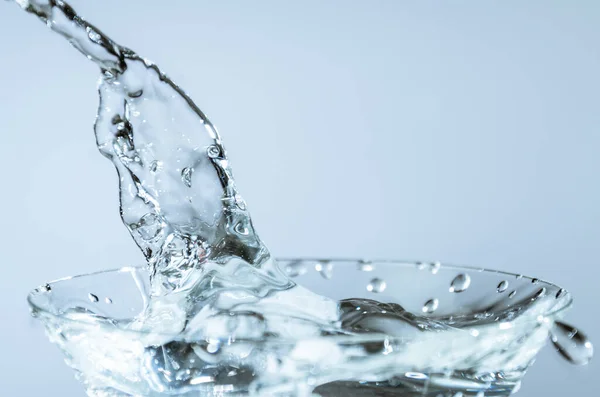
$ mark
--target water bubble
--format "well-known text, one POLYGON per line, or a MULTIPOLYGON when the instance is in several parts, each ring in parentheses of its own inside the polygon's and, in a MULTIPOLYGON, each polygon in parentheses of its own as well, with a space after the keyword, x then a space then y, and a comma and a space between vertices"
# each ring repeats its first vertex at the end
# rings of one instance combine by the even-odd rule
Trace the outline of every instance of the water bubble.
POLYGON ((141 89, 134 91, 127 94, 130 98, 138 98, 142 96, 143 94, 143 90, 141 89))
POLYGON ((439 305, 439 300, 435 298, 427 301, 424 305, 422 309, 423 313, 432 313, 436 311, 438 309, 439 305))
POLYGON ((509 298, 513 298, 516 294, 518 292, 515 290, 513 290, 508 296, 509 298))
POLYGON ((387 286, 386 282, 382 279, 378 278, 373 278, 369 283, 367 286, 367 290, 371 292, 377 293, 381 293, 385 290, 387 286))
POLYGON ((437 274, 441 266, 441 263, 439 262, 434 262, 430 264, 429 269, 432 274, 437 274))
POLYGON ((464 273, 462 273, 458 275, 452 280, 449 290, 450 292, 459 293, 460 293, 468 289, 471 283, 471 279, 469 275, 464 273))
POLYGON ((234 228, 234 229, 238 234, 245 235, 249 235, 250 233, 249 229, 246 226, 246 222, 242 222, 244 221, 237 223, 234 228))
POLYGON ((333 265, 331 262, 327 261, 320 261, 322 262, 318 262, 315 266, 316 271, 320 273, 323 278, 328 279, 328 280, 332 278, 333 274, 333 265))
POLYGON ((244 210, 248 209, 247 208, 247 205, 245 201, 241 195, 237 194, 234 196, 235 202, 239 209, 244 210))
POLYGON ((502 293, 506 291, 508 287, 509 284, 507 280, 504 280, 500 282, 497 287, 497 291, 498 293, 502 293))
POLYGON ((102 37, 99 33, 89 26, 85 28, 86 29, 88 37, 91 41, 97 44, 101 44, 102 38, 102 37))
POLYGON ((113 302, 111 298, 107 297, 105 299, 105 303, 108 304, 112 304, 113 302))
POLYGON ((556 321, 551 331, 551 341, 561 355, 569 362, 576 365, 584 365, 589 363, 593 356, 593 346, 590 340, 581 332, 572 326, 562 322, 556 321))
POLYGON ((306 273, 308 269, 307 268, 306 264, 302 261, 294 261, 286 265, 285 270, 286 272, 289 277, 297 277, 306 273))
POLYGON ((39 287, 40 291, 45 292, 51 292, 52 290, 51 285, 47 283, 39 287))
POLYGON ((191 188, 192 186, 192 177, 194 169, 193 168, 185 167, 181 172, 181 174, 182 180, 187 187, 191 188))
POLYGON ((221 151, 218 146, 214 145, 212 145, 207 148, 207 153, 208 157, 213 159, 216 158, 220 157, 221 153, 221 151))
POLYGON ((162 162, 157 160, 155 160, 151 162, 149 166, 149 170, 153 173, 155 173, 162 169, 162 162))
POLYGON ((89 300, 94 303, 98 302, 99 300, 98 296, 94 294, 90 293, 88 295, 89 300))
POLYGON ((562 288, 560 288, 555 295, 556 299, 559 299, 566 295, 566 290, 562 288))

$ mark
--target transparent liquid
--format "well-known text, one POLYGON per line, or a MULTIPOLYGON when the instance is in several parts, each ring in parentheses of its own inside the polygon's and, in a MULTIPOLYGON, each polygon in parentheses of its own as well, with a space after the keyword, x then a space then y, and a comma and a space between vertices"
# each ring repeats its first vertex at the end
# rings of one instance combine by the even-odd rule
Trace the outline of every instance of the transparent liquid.
MULTIPOLYGON (((141 395, 191 395, 248 391, 258 394, 309 395, 315 390, 322 395, 386 395, 423 395, 441 390, 472 390, 475 396, 482 388, 495 395, 493 390, 511 390, 545 341, 551 325, 542 321, 534 327, 517 327, 518 321, 528 322, 550 307, 542 288, 507 310, 504 306, 490 307, 484 316, 436 317, 439 301, 435 296, 424 302, 420 313, 408 312, 399 305, 364 299, 333 300, 316 294, 296 284, 291 278, 307 271, 298 263, 290 263, 281 269, 255 231, 246 203, 236 188, 226 151, 215 127, 186 94, 152 63, 126 48, 118 45, 60 1, 16 1, 19 5, 42 20, 98 66, 102 72, 98 88, 100 100, 95 127, 98 150, 114 164, 119 175, 120 211, 122 220, 146 258, 150 272, 150 290, 144 312, 134 318, 117 321, 85 308, 71 309, 63 318, 96 322, 98 330, 95 334, 71 321, 51 323, 57 344, 83 333, 89 341, 79 354, 101 358, 102 376, 86 379, 89 395, 106 396, 141 395), (287 340, 285 359, 274 360, 273 346, 260 350, 243 340, 287 340), (494 334, 500 321, 511 325, 519 335, 511 335, 510 344, 500 346, 494 334), (346 347, 327 338, 332 335, 351 336, 355 343, 346 347), (123 346, 117 356, 102 354, 102 345, 123 346), (132 340, 130 330, 145 331, 143 338, 132 340), (236 344, 223 344, 223 335, 235 336, 236 344), (388 335, 387 342, 372 342, 374 335, 388 335), (423 378, 415 367, 434 375, 423 378), (412 344, 401 344, 402 338, 411 338, 412 344), (236 384, 235 390, 217 386, 236 384)), ((469 274, 458 274, 449 286, 450 293, 462 293, 472 285, 469 274)), ((374 278, 364 288, 376 295, 387 289, 386 279, 374 278)), ((326 279, 334 277, 332 265, 324 260, 314 268, 326 279)), ((432 263, 426 271, 437 272, 440 265, 432 263)), ((99 303, 99 297, 90 292, 90 303, 99 303)), ((497 286, 497 293, 505 293, 508 285, 497 286)))

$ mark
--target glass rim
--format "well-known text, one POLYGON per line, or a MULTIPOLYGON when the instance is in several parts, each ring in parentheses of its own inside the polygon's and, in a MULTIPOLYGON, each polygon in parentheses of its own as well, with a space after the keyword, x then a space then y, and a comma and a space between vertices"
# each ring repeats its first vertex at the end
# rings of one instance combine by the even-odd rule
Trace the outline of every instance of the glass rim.
MULTIPOLYGON (((533 281, 537 280, 540 285, 553 287, 565 293, 562 303, 543 313, 543 317, 554 317, 570 308, 573 303, 573 297, 567 290, 553 283, 537 278, 504 271, 474 266, 467 266, 441 263, 437 261, 417 261, 386 259, 377 259, 369 260, 353 258, 286 257, 276 258, 277 262, 290 262, 294 261, 311 262, 326 262, 336 264, 381 264, 399 267, 416 267, 429 264, 440 264, 440 269, 472 272, 479 273, 495 274, 533 281)), ((72 324, 87 325, 99 325, 95 323, 84 319, 76 319, 65 316, 61 313, 55 313, 36 303, 33 298, 41 293, 41 288, 45 285, 52 285, 82 278, 114 273, 124 273, 136 271, 148 271, 147 266, 127 266, 102 270, 71 276, 59 278, 48 282, 30 291, 26 297, 32 314, 38 314, 72 324)), ((320 338, 334 339, 340 343, 379 342, 387 340, 395 340, 410 341, 412 337, 394 336, 380 333, 347 335, 341 334, 322 336, 320 338)), ((264 337, 256 338, 234 338, 234 342, 263 343, 275 344, 296 343, 302 340, 308 340, 315 337, 300 338, 264 337)), ((157 332, 146 330, 138 330, 119 327, 118 331, 127 334, 142 336, 152 335, 170 337, 174 338, 178 335, 174 333, 157 332)), ((289 318, 300 321, 311 321, 305 318, 275 313, 268 313, 268 315, 289 318)), ((523 326, 531 324, 539 324, 539 319, 523 320, 518 325, 523 326)), ((461 328, 448 326, 454 331, 459 331, 470 335, 470 327, 461 328)), ((231 335, 223 335, 222 339, 231 340, 231 335)), ((210 335, 210 340, 221 339, 210 335)))

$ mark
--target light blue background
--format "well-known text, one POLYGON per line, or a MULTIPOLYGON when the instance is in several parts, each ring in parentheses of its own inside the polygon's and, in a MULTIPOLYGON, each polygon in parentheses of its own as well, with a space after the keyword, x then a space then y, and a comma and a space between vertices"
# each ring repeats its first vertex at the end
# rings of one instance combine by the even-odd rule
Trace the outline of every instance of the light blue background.
MULTIPOLYGON (((259 234, 278 256, 328 256, 433 259, 520 272, 557 282, 573 292, 577 303, 567 318, 599 342, 600 158, 600 1, 301 1, 73 1, 73 5, 113 38, 155 61, 190 93, 221 130, 241 191, 249 204, 259 234), (284 205, 293 210, 283 215, 284 205)), ((0 151, 2 224, 0 246, 3 257, 0 304, 3 359, 0 363, 3 396, 83 396, 82 390, 38 325, 28 318, 24 294, 33 287, 53 278, 142 262, 142 257, 120 223, 117 208, 117 180, 111 164, 97 153, 91 128, 96 110, 96 69, 54 33, 10 3, 0 2, 0 151)), ((600 359, 583 369, 567 365, 548 347, 525 379, 520 397, 597 396, 592 380, 599 375, 600 359)))

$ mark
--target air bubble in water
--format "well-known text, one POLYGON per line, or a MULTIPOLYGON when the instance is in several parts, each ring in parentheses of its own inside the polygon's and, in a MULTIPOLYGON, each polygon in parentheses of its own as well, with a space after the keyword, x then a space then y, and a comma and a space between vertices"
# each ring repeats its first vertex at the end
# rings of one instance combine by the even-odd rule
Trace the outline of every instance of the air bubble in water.
POLYGON ((504 280, 500 282, 497 287, 497 291, 498 293, 502 293, 506 291, 508 287, 509 284, 507 280, 504 280))
POLYGON ((181 175, 183 183, 188 187, 191 188, 192 186, 192 177, 194 169, 192 168, 186 167, 181 171, 181 175))
POLYGON ((307 268, 306 264, 302 261, 294 261, 286 265, 285 270, 286 272, 289 277, 297 277, 306 273, 308 269, 307 268))
POLYGON ((207 148, 207 154, 209 158, 217 158, 220 156, 221 152, 219 148, 215 145, 212 145, 207 148))
POLYGON ((319 261, 315 266, 316 271, 320 273, 323 278, 328 279, 328 280, 332 278, 333 274, 333 265, 331 262, 327 261, 319 261))
POLYGON ((152 173, 155 173, 162 169, 162 162, 155 160, 150 163, 149 168, 152 173))
POLYGON ((98 302, 99 300, 98 296, 94 294, 90 293, 88 295, 89 300, 94 303, 98 302))
POLYGON ((462 273, 458 275, 452 280, 449 290, 450 292, 459 293, 460 293, 468 289, 471 283, 471 279, 469 275, 464 273, 462 273))
POLYGON ((241 235, 249 235, 250 233, 250 231, 246 226, 245 222, 240 222, 235 225, 234 229, 236 232, 237 233, 241 235))
POLYGON ((576 365, 584 365, 590 362, 593 356, 593 346, 590 340, 581 332, 577 329, 565 323, 556 321, 551 331, 551 341, 561 355, 569 362, 576 365))
POLYGON ((386 282, 382 279, 378 278, 373 278, 369 283, 367 286, 367 290, 371 292, 377 293, 381 293, 385 290, 387 286, 386 282))
POLYGON ((100 43, 101 41, 102 36, 96 31, 91 28, 92 27, 87 27, 87 31, 88 37, 92 42, 96 43, 100 43))
POLYGON ((439 300, 435 298, 427 301, 424 305, 422 309, 423 313, 432 313, 436 311, 438 309, 439 305, 439 300))

